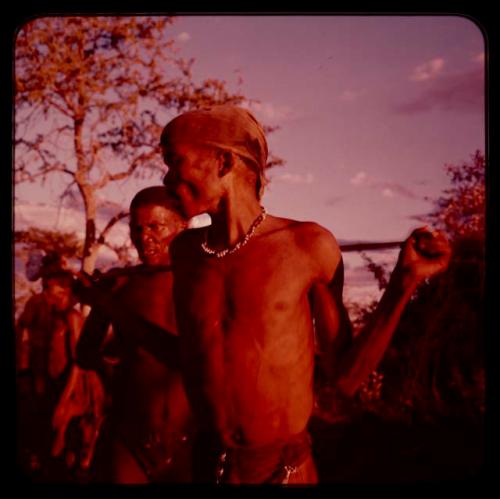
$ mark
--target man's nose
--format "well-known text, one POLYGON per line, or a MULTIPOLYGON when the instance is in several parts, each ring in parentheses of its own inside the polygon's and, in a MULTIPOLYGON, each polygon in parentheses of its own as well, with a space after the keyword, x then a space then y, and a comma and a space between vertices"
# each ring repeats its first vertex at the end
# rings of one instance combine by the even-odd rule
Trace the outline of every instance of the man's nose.
POLYGON ((140 234, 140 239, 142 243, 146 243, 151 241, 153 237, 152 236, 152 230, 146 227, 144 228, 143 228, 140 234))

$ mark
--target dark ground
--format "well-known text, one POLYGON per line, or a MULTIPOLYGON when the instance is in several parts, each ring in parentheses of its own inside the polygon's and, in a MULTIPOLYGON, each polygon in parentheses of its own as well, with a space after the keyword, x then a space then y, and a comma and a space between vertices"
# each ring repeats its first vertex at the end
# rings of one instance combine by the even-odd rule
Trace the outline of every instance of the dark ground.
MULTIPOLYGON (((459 484, 465 480, 478 480, 478 474, 483 471, 484 449, 484 434, 482 425, 468 421, 452 420, 444 420, 438 423, 422 423, 410 425, 402 422, 386 421, 370 413, 366 413, 359 417, 336 423, 329 422, 316 416, 312 418, 309 427, 313 442, 313 452, 318 471, 320 484, 395 484, 400 485, 438 481, 455 481, 459 484)), ((66 480, 62 482, 87 483, 90 477, 79 477, 66 473, 66 480)), ((41 479, 36 473, 30 477, 36 482, 41 479)))
POLYGON ((343 482, 368 483, 401 483, 429 481, 440 481, 476 479, 482 467, 484 454, 483 426, 475 423, 449 420, 432 424, 408 424, 384 421, 374 416, 367 414, 357 420, 333 424, 316 417, 311 420, 310 430, 313 441, 313 450, 318 469, 320 483, 343 482))

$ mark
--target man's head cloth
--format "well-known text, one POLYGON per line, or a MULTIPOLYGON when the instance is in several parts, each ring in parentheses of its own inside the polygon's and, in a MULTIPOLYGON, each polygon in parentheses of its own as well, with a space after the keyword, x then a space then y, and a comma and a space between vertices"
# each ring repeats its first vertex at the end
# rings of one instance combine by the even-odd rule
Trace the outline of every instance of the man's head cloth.
POLYGON ((164 129, 161 138, 161 144, 167 152, 169 147, 180 143, 214 147, 224 151, 230 151, 244 159, 246 164, 257 174, 257 195, 260 199, 265 180, 264 172, 268 154, 268 149, 264 131, 262 127, 251 113, 245 109, 231 105, 220 105, 187 112, 178 116, 168 123, 164 129))

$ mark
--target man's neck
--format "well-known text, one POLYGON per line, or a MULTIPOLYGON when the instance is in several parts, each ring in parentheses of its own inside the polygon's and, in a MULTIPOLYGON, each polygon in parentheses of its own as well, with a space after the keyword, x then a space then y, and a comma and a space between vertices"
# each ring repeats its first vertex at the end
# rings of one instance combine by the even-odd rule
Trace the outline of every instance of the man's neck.
POLYGON ((247 234, 251 226, 261 212, 261 205, 252 192, 248 194, 238 196, 237 200, 235 196, 228 196, 221 200, 218 210, 214 213, 210 213, 212 220, 212 224, 209 229, 208 236, 208 242, 211 248, 216 249, 223 249, 233 246, 244 238, 247 234))

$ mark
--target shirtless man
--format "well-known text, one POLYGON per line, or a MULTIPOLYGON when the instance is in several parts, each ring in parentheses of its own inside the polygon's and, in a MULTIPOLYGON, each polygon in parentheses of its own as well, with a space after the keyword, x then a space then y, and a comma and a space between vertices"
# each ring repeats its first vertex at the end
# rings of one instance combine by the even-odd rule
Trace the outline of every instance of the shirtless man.
POLYGON ((169 194, 178 198, 186 218, 208 211, 212 219, 211 228, 183 232, 171 245, 174 280, 174 299, 181 342, 181 357, 188 396, 202 428, 195 463, 199 463, 197 480, 231 483, 316 483, 317 477, 306 430, 313 406, 314 333, 322 354, 322 364, 339 396, 351 396, 381 360, 403 310, 420 281, 445 269, 449 260, 450 248, 443 235, 423 229, 415 230, 404 244, 390 282, 371 324, 353 341, 351 337, 349 319, 342 302, 343 268, 341 253, 333 234, 316 223, 295 221, 268 215, 260 204, 268 148, 262 128, 249 112, 232 106, 218 106, 205 110, 188 112, 169 122, 162 133, 161 142, 164 159, 169 169, 164 181, 169 194))
POLYGON ((77 349, 77 362, 82 368, 102 371, 102 357, 101 348, 110 323, 120 351, 120 359, 111 382, 111 412, 107 423, 112 433, 109 480, 116 483, 181 482, 189 481, 191 465, 189 426, 190 413, 177 364, 178 352, 176 326, 171 294, 172 278, 170 268, 169 243, 186 225, 162 186, 145 188, 135 196, 130 207, 130 235, 143 264, 120 272, 111 271, 101 279, 108 292, 97 286, 92 287, 88 293, 92 310, 85 323, 77 349))

